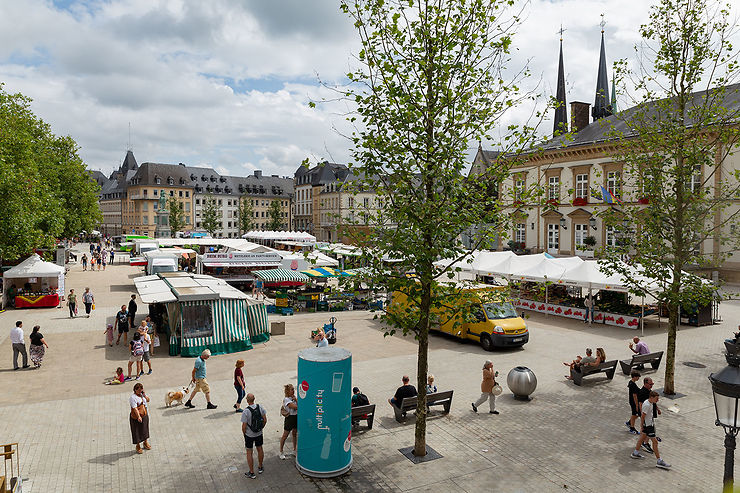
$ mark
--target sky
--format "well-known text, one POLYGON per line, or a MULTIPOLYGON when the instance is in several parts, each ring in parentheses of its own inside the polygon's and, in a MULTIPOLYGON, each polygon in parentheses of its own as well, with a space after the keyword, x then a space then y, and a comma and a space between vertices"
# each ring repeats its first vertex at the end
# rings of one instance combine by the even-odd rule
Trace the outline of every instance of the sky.
MULTIPOLYGON (((32 110, 52 127, 54 134, 72 136, 80 146, 79 153, 90 169, 102 170, 106 175, 119 166, 130 147, 138 162, 182 163, 213 168, 223 174, 245 176, 258 169, 266 173, 292 177, 302 160, 348 162, 351 150, 345 114, 352 109, 343 103, 320 104, 312 109, 308 103, 329 95, 319 82, 343 83, 360 47, 352 22, 340 12, 338 0, 22 0, 0 0, 0 78, 6 92, 20 92, 33 99, 32 110)), ((647 21, 649 1, 624 2, 588 0, 531 0, 514 40, 513 68, 529 63, 532 76, 523 84, 549 96, 556 86, 559 30, 562 25, 568 103, 575 100, 593 103, 598 65, 601 14, 604 14, 607 64, 619 58, 634 58, 634 45, 640 41, 638 27, 647 21)), ((512 122, 525 121, 530 111, 524 107, 506 117, 512 122)), ((551 119, 542 123, 543 132, 552 131, 551 119)), ((470 143, 471 160, 477 143, 470 143)))

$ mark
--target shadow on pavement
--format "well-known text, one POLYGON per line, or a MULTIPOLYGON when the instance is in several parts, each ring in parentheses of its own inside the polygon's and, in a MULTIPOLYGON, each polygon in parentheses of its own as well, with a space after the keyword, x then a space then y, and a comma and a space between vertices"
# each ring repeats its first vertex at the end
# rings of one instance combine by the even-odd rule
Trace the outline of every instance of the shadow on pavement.
POLYGON ((92 459, 88 460, 89 463, 100 464, 114 465, 118 460, 127 458, 136 455, 136 451, 132 449, 124 452, 120 452, 109 454, 101 455, 92 459))

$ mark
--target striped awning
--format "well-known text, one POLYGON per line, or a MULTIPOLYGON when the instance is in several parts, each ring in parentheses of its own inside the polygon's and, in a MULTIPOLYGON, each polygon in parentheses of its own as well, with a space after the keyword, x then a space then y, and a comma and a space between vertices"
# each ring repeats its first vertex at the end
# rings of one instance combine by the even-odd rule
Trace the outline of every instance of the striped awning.
POLYGON ((317 278, 326 277, 340 277, 353 276, 357 275, 357 271, 350 270, 344 271, 339 269, 335 269, 327 267, 317 267, 312 269, 303 271, 302 272, 307 275, 311 277, 317 278))
POLYGON ((305 274, 301 272, 282 268, 275 268, 277 269, 272 269, 253 271, 253 274, 266 282, 299 282, 304 283, 308 281, 309 277, 305 274))

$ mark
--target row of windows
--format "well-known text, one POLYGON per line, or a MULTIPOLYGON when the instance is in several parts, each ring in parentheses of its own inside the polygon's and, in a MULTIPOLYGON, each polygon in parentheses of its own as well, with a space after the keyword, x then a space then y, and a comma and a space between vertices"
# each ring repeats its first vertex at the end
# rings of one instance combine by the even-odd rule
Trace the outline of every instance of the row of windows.
MULTIPOLYGON (((559 249, 560 224, 555 223, 551 223, 547 225, 547 244, 548 250, 555 250, 559 249)), ((585 238, 590 235, 588 228, 589 224, 574 224, 574 237, 576 250, 585 250, 585 238)), ((526 245, 526 235, 527 227, 526 223, 516 223, 514 230, 514 241, 522 245, 526 245)), ((612 226, 606 226, 605 233, 605 247, 616 247, 616 229, 612 226)))
MULTIPOLYGON (((259 200, 252 200, 252 206, 257 206, 268 207, 271 203, 271 201, 259 200)), ((239 200, 227 200, 226 203, 227 207, 235 207, 239 205, 239 200)), ((195 201, 196 205, 201 205, 201 203, 205 204, 207 199, 202 199, 202 203, 200 198, 196 198, 195 201)), ((288 207, 288 201, 286 200, 279 200, 281 207, 288 207)), ((217 205, 222 206, 223 204, 223 199, 217 199, 217 205)))
MULTIPOLYGON (((268 227, 268 223, 256 223, 252 225, 256 229, 260 229, 264 230, 268 227)), ((238 228, 238 223, 234 222, 227 222, 226 225, 227 228, 238 228)), ((224 229, 224 222, 218 222, 218 229, 224 229)), ((200 221, 195 223, 196 228, 201 228, 202 224, 200 221)))

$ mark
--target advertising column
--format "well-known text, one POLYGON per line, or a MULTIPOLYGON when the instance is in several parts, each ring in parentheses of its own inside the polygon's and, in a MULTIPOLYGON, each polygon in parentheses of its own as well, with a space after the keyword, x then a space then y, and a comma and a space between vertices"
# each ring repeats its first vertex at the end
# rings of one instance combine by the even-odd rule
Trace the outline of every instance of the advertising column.
POLYGON ((298 353, 298 443, 296 465, 300 472, 309 476, 322 478, 338 476, 348 471, 352 464, 351 445, 351 353, 346 349, 334 347, 304 349, 298 353))

